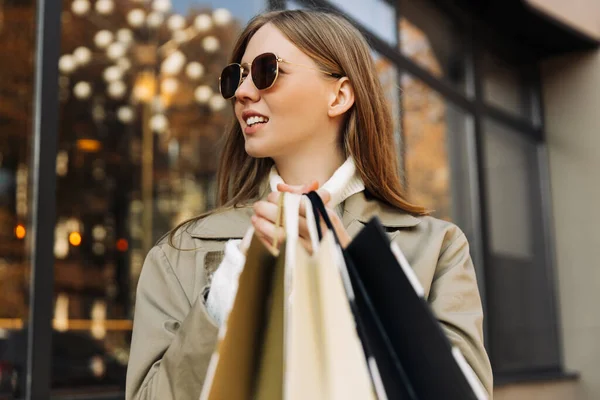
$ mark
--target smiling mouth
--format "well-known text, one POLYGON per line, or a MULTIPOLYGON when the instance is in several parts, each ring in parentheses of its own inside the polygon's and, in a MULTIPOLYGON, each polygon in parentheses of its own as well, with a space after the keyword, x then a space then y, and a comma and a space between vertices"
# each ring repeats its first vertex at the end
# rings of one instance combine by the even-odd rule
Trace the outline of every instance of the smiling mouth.
POLYGON ((246 125, 249 127, 251 127, 260 124, 264 124, 268 122, 270 120, 266 117, 258 116, 251 116, 253 117, 249 117, 246 121, 246 125))

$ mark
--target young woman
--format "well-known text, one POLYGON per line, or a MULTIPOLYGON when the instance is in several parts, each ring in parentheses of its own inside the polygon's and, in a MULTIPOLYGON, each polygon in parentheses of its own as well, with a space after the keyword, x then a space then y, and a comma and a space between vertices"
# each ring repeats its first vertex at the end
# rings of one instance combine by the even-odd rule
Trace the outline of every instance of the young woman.
MULTIPOLYGON (((250 225, 266 243, 276 234, 274 223, 279 192, 303 192, 318 188, 327 202, 339 236, 345 245, 372 216, 378 216, 393 240, 402 249, 425 289, 430 304, 452 343, 458 346, 488 392, 492 392, 492 373, 483 343, 482 326, 483 312, 466 237, 455 225, 430 217, 423 208, 410 204, 405 198, 400 184, 391 118, 367 43, 358 31, 342 17, 322 12, 296 10, 272 12, 255 17, 243 31, 233 50, 231 65, 225 67, 219 82, 222 95, 231 100, 236 118, 227 135, 219 172, 219 209, 180 225, 149 252, 139 279, 127 383, 127 399, 198 399, 217 338, 218 326, 228 311, 235 293, 239 268, 245 258, 238 244, 250 225)), ((308 238, 305 224, 301 224, 300 237, 308 238)), ((304 240, 305 245, 310 252, 309 240, 304 240)))

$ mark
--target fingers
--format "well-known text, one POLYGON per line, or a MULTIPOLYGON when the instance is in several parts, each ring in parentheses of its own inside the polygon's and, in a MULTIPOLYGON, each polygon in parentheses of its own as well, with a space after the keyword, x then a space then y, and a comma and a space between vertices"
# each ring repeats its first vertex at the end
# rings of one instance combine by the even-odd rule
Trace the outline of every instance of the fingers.
POLYGON ((305 185, 290 185, 283 183, 277 184, 277 190, 280 192, 286 192, 300 194, 304 194, 318 189, 319 185, 318 181, 314 181, 309 184, 305 185))
POLYGON ((251 219, 251 221, 255 229, 255 233, 258 237, 262 239, 265 244, 272 246, 274 242, 274 238, 277 238, 277 242, 280 243, 285 236, 285 230, 281 227, 276 227, 274 223, 258 216, 254 215, 251 219))

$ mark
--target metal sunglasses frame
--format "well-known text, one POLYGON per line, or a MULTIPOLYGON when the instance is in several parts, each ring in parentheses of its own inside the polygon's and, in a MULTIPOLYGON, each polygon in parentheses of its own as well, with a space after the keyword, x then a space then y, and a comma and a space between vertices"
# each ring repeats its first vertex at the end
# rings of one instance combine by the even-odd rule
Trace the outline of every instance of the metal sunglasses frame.
MULTIPOLYGON (((267 53, 263 53, 256 56, 253 61, 257 58, 262 56, 269 55, 274 56, 277 63, 276 75, 272 83, 267 87, 262 89, 256 88, 259 90, 268 90, 274 85, 277 80, 279 73, 279 63, 284 63, 292 65, 299 66, 319 72, 323 73, 338 79, 344 76, 343 75, 326 71, 316 68, 302 64, 295 63, 285 60, 278 56, 274 53, 268 52, 267 53)), ((245 79, 244 74, 244 70, 247 70, 249 75, 251 75, 251 70, 252 62, 243 64, 237 63, 232 63, 227 65, 224 69, 234 65, 237 65, 240 69, 240 78, 238 83, 236 87, 236 91, 240 86, 245 79)), ((225 97, 222 92, 221 87, 221 76, 219 76, 219 91, 226 100, 234 97, 235 93, 229 97, 225 97)))

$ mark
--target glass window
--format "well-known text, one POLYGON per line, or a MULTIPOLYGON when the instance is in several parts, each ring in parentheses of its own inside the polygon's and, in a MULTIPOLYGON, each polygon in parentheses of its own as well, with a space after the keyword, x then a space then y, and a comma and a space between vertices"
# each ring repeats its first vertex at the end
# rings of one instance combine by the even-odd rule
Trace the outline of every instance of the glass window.
POLYGON ((58 202, 55 247, 55 341, 52 379, 55 393, 86 391, 99 386, 107 390, 124 389, 136 286, 145 256, 157 240, 180 222, 214 207, 215 177, 222 136, 231 117, 230 104, 220 96, 217 84, 221 70, 226 65, 237 34, 250 17, 265 8, 265 2, 193 1, 184 2, 156 1, 152 3, 77 0, 66 3, 62 19, 62 53, 59 61, 60 133, 57 161, 57 190, 58 202))
POLYGON ((29 314, 29 299, 30 267, 29 246, 31 226, 31 193, 30 180, 31 173, 30 157, 33 131, 32 110, 34 90, 35 29, 36 3, 28 0, 20 2, 0 2, 0 87, 0 397, 24 395, 26 373, 27 335, 26 327, 29 314))
MULTIPOLYGON (((454 220, 457 213, 452 211, 458 204, 452 187, 453 173, 453 161, 454 154, 450 150, 450 144, 460 150, 456 157, 457 161, 463 159, 459 153, 464 153, 462 141, 451 140, 455 137, 460 138, 465 136, 467 120, 464 114, 450 104, 440 95, 424 83, 410 75, 404 74, 402 78, 402 99, 404 154, 404 162, 408 193, 411 201, 424 206, 432 211, 436 217, 448 220, 454 220)), ((466 171, 457 165, 456 174, 457 179, 467 179, 466 171)))
POLYGON ((515 115, 527 118, 531 118, 531 100, 527 82, 526 72, 527 66, 514 62, 507 58, 499 56, 486 52, 483 57, 483 85, 485 101, 492 105, 500 108, 515 115))
POLYGON ((394 136, 396 143, 396 147, 398 150, 398 155, 401 155, 402 141, 401 135, 400 104, 400 90, 399 74, 396 66, 380 54, 372 50, 372 54, 377 72, 384 91, 385 96, 393 119, 394 132, 394 136))
POLYGON ((438 9, 427 2, 401 1, 400 6, 399 34, 402 53, 436 77, 446 80, 461 91, 466 90, 466 70, 467 50, 465 46, 466 40, 452 20, 442 13, 438 9))
POLYGON ((529 140, 523 135, 493 121, 487 121, 484 125, 484 148, 487 208, 490 256, 486 271, 487 278, 488 322, 492 362, 496 376, 517 371, 546 370, 560 367, 559 350, 554 300, 554 286, 547 258, 547 245, 544 240, 542 203, 541 199, 537 144, 529 140))
MULTIPOLYGON (((397 36, 395 24, 395 11, 394 7, 384 0, 372 0, 368 1, 360 0, 333 0, 328 2, 335 6, 362 25, 367 29, 390 44, 395 46, 397 43, 397 36)), ((310 8, 310 2, 305 3, 303 0, 287 0, 287 9, 297 9, 310 8)))

